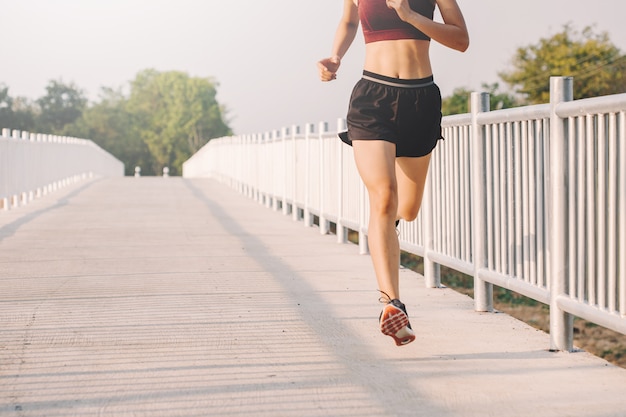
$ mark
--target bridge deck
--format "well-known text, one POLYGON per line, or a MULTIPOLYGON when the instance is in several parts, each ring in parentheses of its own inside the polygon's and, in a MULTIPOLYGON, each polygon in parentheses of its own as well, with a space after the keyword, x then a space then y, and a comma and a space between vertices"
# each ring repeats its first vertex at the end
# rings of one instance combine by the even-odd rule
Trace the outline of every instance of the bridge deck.
POLYGON ((21 208, 0 214, 0 416, 241 416, 543 416, 623 416, 626 411, 626 371, 586 353, 548 353, 548 336, 506 315, 473 313, 471 299, 448 289, 424 289, 423 278, 410 271, 402 271, 402 293, 418 336, 416 343, 399 348, 377 331, 378 296, 369 257, 358 255, 357 246, 336 244, 334 236, 325 236, 209 180, 128 177, 82 183, 47 196, 21 208))

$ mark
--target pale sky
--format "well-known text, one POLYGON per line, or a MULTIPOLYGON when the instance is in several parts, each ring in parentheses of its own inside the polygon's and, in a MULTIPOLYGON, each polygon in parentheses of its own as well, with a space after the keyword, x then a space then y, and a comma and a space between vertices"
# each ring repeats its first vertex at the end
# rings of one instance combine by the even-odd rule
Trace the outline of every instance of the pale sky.
MULTIPOLYGON (((323 84, 317 79, 316 61, 328 55, 341 11, 343 0, 57 0, 0 0, 0 82, 9 86, 11 95, 35 99, 45 94, 45 87, 50 79, 73 82, 85 91, 91 99, 97 99, 100 87, 126 87, 139 71, 150 68, 161 71, 180 70, 192 76, 212 78, 219 82, 217 101, 229 109, 228 117, 231 127, 239 134, 263 132, 287 126, 326 121, 334 128, 337 118, 344 117, 351 88, 360 75, 364 49, 360 34, 343 62, 338 81, 323 84)), ((626 54, 626 2, 622 0, 524 0, 458 0, 467 21, 471 42, 469 50, 464 54, 446 49, 434 42, 431 48, 435 79, 446 97, 458 86, 478 91, 482 83, 499 82, 498 72, 510 69, 509 63, 517 48, 533 44, 560 31, 567 22, 579 30, 593 24, 597 33, 606 31, 614 44, 626 54)))

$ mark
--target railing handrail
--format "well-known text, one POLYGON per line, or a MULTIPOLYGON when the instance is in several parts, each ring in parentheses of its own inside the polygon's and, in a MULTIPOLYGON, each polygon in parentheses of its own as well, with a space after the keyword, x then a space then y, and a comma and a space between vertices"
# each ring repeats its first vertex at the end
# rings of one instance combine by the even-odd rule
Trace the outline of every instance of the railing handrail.
POLYGON ((1 132, 0 141, 0 211, 25 204, 34 199, 58 188, 87 177, 95 176, 124 176, 124 164, 90 140, 72 137, 25 132, 3 128, 1 132))

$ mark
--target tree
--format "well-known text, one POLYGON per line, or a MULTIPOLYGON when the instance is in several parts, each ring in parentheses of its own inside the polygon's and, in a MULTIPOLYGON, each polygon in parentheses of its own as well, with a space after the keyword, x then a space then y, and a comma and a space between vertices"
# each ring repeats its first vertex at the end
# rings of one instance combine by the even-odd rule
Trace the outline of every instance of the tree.
POLYGON ((452 95, 442 99, 442 113, 444 116, 458 114, 463 114, 469 112, 469 103, 471 92, 467 89, 463 87, 455 88, 452 95))
POLYGON ((169 167, 171 174, 175 175, 181 172, 183 162, 191 156, 212 138, 232 134, 223 118, 224 110, 216 100, 216 85, 211 79, 190 77, 186 73, 177 71, 161 72, 154 70, 146 70, 139 73, 131 84, 131 92, 127 108, 131 115, 138 135, 148 147, 153 158, 152 172, 158 173, 163 167, 169 167))
MULTIPOLYGON (((468 113, 470 111, 469 104, 471 92, 465 88, 458 88, 453 91, 453 95, 442 99, 442 115, 448 115, 468 113)), ((490 94, 490 110, 495 110, 515 107, 523 104, 510 94, 499 92, 499 84, 497 83, 489 84, 483 83, 481 91, 486 92, 490 94)))
POLYGON ((8 92, 8 88, 4 84, 0 84, 0 127, 11 128, 13 123, 12 112, 13 101, 8 92))
POLYGON ((87 100, 83 91, 72 83, 66 85, 61 81, 51 80, 46 87, 46 95, 37 100, 40 109, 40 113, 37 119, 37 128, 40 132, 56 134, 61 134, 65 126, 73 123, 80 118, 87 105, 87 100))
POLYGON ((35 128, 35 113, 32 105, 27 99, 20 97, 14 98, 9 95, 9 87, 3 84, 0 84, 0 128, 7 128, 12 130, 31 131, 35 128))
POLYGON ((531 104, 549 102, 549 76, 574 76, 574 93, 576 99, 626 92, 626 57, 610 42, 607 33, 594 34, 591 27, 587 27, 580 33, 566 25, 562 31, 549 38, 543 38, 536 44, 523 47, 518 49, 512 61, 513 70, 499 73, 502 80, 518 92, 524 95, 531 104))
POLYGON ((100 94, 100 100, 87 108, 76 122, 65 127, 63 134, 83 138, 89 138, 101 147, 125 163, 125 175, 133 175, 135 166, 147 167, 143 173, 148 175, 155 174, 148 169, 152 166, 152 158, 148 148, 135 131, 132 122, 132 117, 127 110, 127 99, 121 91, 106 87, 103 87, 100 94))

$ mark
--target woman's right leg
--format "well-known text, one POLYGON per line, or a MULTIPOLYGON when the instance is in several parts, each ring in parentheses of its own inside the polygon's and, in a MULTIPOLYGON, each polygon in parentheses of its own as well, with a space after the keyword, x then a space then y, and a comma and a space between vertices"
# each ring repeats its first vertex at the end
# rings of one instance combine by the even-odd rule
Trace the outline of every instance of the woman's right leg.
POLYGON ((355 161, 361 177, 368 191, 370 208, 368 235, 370 252, 379 288, 387 297, 385 306, 382 311, 379 319, 380 329, 382 333, 393 338, 397 346, 403 346, 415 340, 415 335, 410 325, 405 305, 400 301, 399 284, 400 249, 395 227, 395 222, 398 211, 398 185, 396 177, 396 171, 395 144, 380 140, 366 141, 353 141, 355 161))
POLYGON ((397 233, 395 227, 398 205, 397 184, 395 170, 395 144, 380 140, 355 140, 352 142, 356 165, 360 175, 368 191, 370 207, 370 212, 368 228, 368 242, 379 289, 384 292, 392 299, 399 298, 399 271, 400 253, 397 233))

